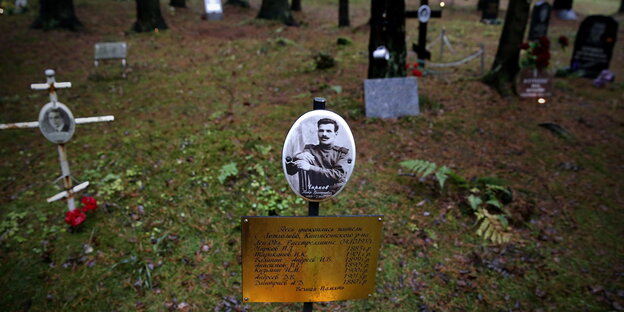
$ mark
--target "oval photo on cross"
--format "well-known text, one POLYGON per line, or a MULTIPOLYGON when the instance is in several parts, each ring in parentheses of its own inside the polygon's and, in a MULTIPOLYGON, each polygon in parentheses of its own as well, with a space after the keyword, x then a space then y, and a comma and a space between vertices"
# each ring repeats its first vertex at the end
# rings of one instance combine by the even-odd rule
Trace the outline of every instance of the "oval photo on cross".
POLYGON ((57 101, 55 105, 50 102, 43 106, 40 112, 38 121, 40 130, 44 136, 50 141, 54 143, 60 144, 68 142, 73 136, 75 129, 75 121, 72 113, 67 106, 57 101))
POLYGON ((344 119, 335 113, 327 110, 315 110, 307 113, 298 118, 289 131, 284 144, 282 156, 282 162, 285 175, 292 190, 298 195, 309 201, 321 201, 326 200, 338 194, 344 187, 352 174, 355 163, 356 148, 354 139, 350 129, 344 119))

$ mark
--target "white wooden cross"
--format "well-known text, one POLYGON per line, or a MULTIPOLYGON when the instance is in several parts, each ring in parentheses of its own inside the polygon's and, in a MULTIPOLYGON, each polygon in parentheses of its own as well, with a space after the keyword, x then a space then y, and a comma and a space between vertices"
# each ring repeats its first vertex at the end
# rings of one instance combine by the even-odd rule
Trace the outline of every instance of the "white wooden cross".
POLYGON ((48 90, 49 94, 50 102, 44 105, 41 110, 39 116, 39 121, 4 124, 0 124, 0 130, 20 128, 34 128, 39 127, 43 135, 52 142, 58 144, 58 150, 62 176, 58 179, 63 179, 65 190, 47 199, 48 203, 54 201, 61 199, 66 199, 69 211, 76 209, 74 198, 74 194, 88 187, 89 182, 84 182, 76 186, 72 187, 72 180, 65 145, 71 138, 75 128, 75 124, 80 124, 113 121, 115 117, 111 115, 105 116, 78 118, 74 119, 70 110, 63 104, 58 101, 56 89, 72 87, 70 82, 55 82, 55 71, 49 68, 45 72, 47 83, 39 83, 31 84, 31 89, 38 90, 48 90), (57 121, 52 121, 55 117, 61 120, 59 124, 50 124, 57 121))

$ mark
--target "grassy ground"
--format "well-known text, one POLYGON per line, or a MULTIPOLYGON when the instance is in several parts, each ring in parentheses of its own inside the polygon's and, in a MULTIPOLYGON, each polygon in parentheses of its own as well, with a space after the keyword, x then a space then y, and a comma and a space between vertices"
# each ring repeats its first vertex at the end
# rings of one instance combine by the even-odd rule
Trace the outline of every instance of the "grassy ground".
MULTIPOLYGON (((594 311, 624 309, 623 212, 624 83, 624 56, 622 26, 611 65, 617 81, 602 89, 593 88, 589 79, 555 77, 553 97, 544 105, 516 99, 504 99, 478 81, 478 62, 418 80, 423 115, 389 120, 364 118, 362 80, 366 78, 369 2, 351 1, 351 28, 338 29, 335 1, 304 1, 297 28, 254 19, 261 1, 252 1, 252 9, 225 8, 225 21, 201 21, 201 2, 188 0, 189 9, 172 10, 162 1, 163 15, 171 29, 149 34, 128 33, 135 16, 133 1, 75 0, 76 13, 85 26, 84 32, 38 31, 27 28, 36 15, 0 16, 0 122, 33 121, 48 95, 28 89, 29 83, 44 82, 43 69, 55 68, 58 81, 72 81, 72 89, 59 90, 59 98, 78 117, 114 114, 114 123, 80 125, 68 149, 72 172, 78 180, 92 182, 86 193, 97 197, 101 206, 76 230, 63 223, 65 204, 44 202, 60 188, 51 182, 60 174, 55 146, 44 139, 37 129, 0 132, 0 306, 3 311, 50 311, 205 310, 300 311, 301 304, 241 304, 240 215, 305 215, 307 205, 288 190, 279 161, 284 137, 296 118, 310 109, 313 96, 327 97, 328 107, 348 120, 356 140, 359 159, 350 182, 338 198, 321 205, 321 215, 358 214, 385 214, 386 220, 375 294, 371 299, 314 304, 318 311, 474 311, 594 311), (455 188, 440 192, 432 182, 401 175, 400 161, 422 159, 445 165, 467 178, 493 176, 506 180, 515 193, 509 206, 513 237, 509 244, 491 245, 475 234, 474 217, 466 213, 465 201, 455 188), (126 41, 129 45, 129 78, 121 80, 118 62, 105 63, 96 77, 92 62, 93 44, 100 41, 126 41), (321 51, 337 59, 337 67, 316 71, 313 57, 321 51), (573 136, 565 140, 537 124, 556 122, 573 136), (227 177, 221 168, 234 163, 238 172, 227 177), (339 36, 351 39, 352 45, 336 46, 339 36)), ((444 27, 457 53, 438 60, 434 47, 434 61, 454 61, 475 51, 481 41, 486 45, 486 65, 491 64, 502 26, 481 25, 474 1, 457 0, 445 9, 444 18, 430 21, 431 40, 444 27)), ((581 15, 615 13, 620 1, 576 0, 575 7, 581 15)), ((553 42, 562 34, 572 39, 580 22, 553 19, 549 34, 553 42)), ((567 65, 572 51, 553 44, 551 70, 567 65)), ((408 42, 417 41, 417 22, 409 20, 408 42)), ((408 62, 415 62, 415 55, 408 54, 408 62)))

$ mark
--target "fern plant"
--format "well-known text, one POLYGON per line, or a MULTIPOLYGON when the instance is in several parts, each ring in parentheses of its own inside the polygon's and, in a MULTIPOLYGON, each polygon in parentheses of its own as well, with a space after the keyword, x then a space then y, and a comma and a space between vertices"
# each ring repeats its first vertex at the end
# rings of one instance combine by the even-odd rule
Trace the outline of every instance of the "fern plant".
POLYGON ((414 176, 418 176, 422 178, 432 175, 438 183, 440 190, 444 189, 445 184, 448 180, 461 192, 476 219, 475 225, 477 228, 476 234, 484 239, 497 244, 508 242, 511 240, 507 218, 509 214, 505 208, 504 204, 511 201, 512 193, 503 180, 491 177, 484 177, 468 180, 456 173, 446 166, 439 166, 432 162, 417 159, 400 162, 400 165, 410 171, 414 176))

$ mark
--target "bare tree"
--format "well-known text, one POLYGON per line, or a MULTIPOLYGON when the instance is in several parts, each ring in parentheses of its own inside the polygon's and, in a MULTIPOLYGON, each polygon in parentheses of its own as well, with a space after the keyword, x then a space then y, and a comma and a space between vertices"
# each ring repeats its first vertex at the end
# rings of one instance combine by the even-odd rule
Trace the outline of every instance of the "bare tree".
POLYGON ((291 11, 295 11, 298 12, 302 11, 301 0, 292 0, 291 3, 291 11))
POLYGON ((368 50, 369 54, 369 59, 368 78, 406 77, 406 70, 405 66, 406 62, 405 15, 405 0, 372 0, 371 5, 370 34, 368 50), (373 53, 379 46, 384 46, 389 50, 390 54, 389 60, 381 60, 373 58, 373 53))
POLYGON ((186 0, 170 0, 170 1, 169 5, 173 7, 182 8, 186 8, 186 0))
POLYGON ((339 27, 346 27, 350 26, 349 13, 349 0, 339 0, 339 14, 338 12, 339 18, 339 27))
POLYGON ((45 30, 61 28, 76 31, 82 28, 82 24, 75 15, 73 0, 39 0, 40 7, 39 8, 39 15, 31 26, 32 28, 45 30))
POLYGON ((493 87, 501 94, 505 96, 511 95, 511 93, 515 88, 514 81, 516 76, 519 71, 519 64, 520 46, 522 43, 524 34, 529 16, 530 8, 530 1, 524 0, 510 0, 506 15, 504 24, 494 62, 491 69, 483 78, 483 82, 493 87))
POLYGON ((137 16, 137 20, 134 25, 133 29, 138 32, 148 32, 156 30, 163 30, 168 28, 162 16, 160 8, 160 4, 159 0, 136 0, 137 16))
POLYGON ((263 19, 276 20, 280 21, 287 25, 297 25, 292 15, 291 11, 289 7, 288 0, 262 0, 261 8, 258 14, 257 18, 263 19))
POLYGON ((240 7, 249 8, 250 6, 248 0, 227 0, 226 5, 238 6, 240 7))

